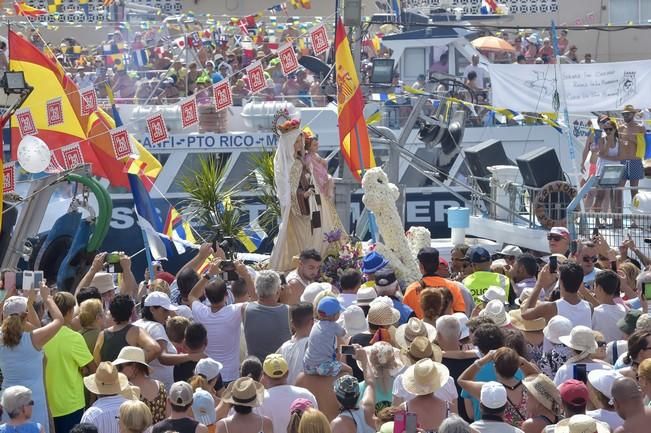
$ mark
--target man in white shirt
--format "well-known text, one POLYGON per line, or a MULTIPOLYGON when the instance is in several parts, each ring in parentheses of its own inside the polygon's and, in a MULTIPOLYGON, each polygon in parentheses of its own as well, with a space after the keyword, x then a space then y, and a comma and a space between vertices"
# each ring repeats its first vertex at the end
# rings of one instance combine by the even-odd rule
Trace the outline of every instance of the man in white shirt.
POLYGON ((94 425, 98 428, 98 433, 120 433, 118 418, 120 405, 127 400, 121 393, 125 392, 129 388, 128 379, 123 373, 119 373, 116 367, 111 362, 101 362, 95 373, 84 378, 84 384, 87 390, 98 397, 94 404, 85 411, 80 421, 82 423, 89 423, 94 425))
POLYGON ((507 402, 507 394, 504 385, 493 381, 483 383, 480 396, 480 403, 481 419, 472 423, 470 427, 481 433, 524 433, 521 429, 515 427, 503 421, 503 417, 507 402))
POLYGON ((293 332, 292 338, 284 343, 277 351, 287 362, 289 371, 288 370, 287 384, 294 385, 297 377, 303 370, 303 361, 308 342, 308 338, 314 322, 314 316, 312 304, 308 303, 300 303, 290 307, 289 311, 291 324, 293 332))
POLYGON ((480 88, 484 88, 486 84, 485 80, 488 76, 488 72, 484 66, 479 64, 479 55, 473 55, 471 61, 473 62, 464 69, 464 79, 468 79, 468 74, 472 71, 476 72, 477 78, 477 83, 479 84, 480 88))
POLYGON ((290 419, 290 407, 296 398, 302 398, 310 401, 315 409, 319 409, 314 395, 306 389, 287 384, 288 369, 288 365, 285 359, 279 354, 270 354, 265 359, 263 365, 263 376, 262 381, 266 388, 264 400, 260 409, 260 415, 269 417, 272 421, 274 431, 283 432, 287 431, 287 427, 290 419))
POLYGON ((598 274, 595 279, 594 290, 594 294, 599 304, 594 309, 592 319, 592 329, 602 333, 606 342, 608 342, 626 339, 626 335, 621 331, 617 325, 618 321, 623 319, 626 314, 626 310, 623 305, 615 302, 614 299, 620 296, 620 283, 618 275, 609 269, 598 274))
POLYGON ((222 378, 225 383, 233 381, 239 377, 240 356, 239 351, 241 334, 240 329, 244 310, 247 303, 226 305, 228 289, 225 282, 219 278, 213 279, 220 270, 221 259, 216 259, 188 295, 188 299, 192 307, 192 311, 195 321, 204 325, 208 334, 208 342, 205 352, 209 357, 223 364, 222 378), (200 299, 204 294, 210 303, 210 307, 203 304, 200 299))

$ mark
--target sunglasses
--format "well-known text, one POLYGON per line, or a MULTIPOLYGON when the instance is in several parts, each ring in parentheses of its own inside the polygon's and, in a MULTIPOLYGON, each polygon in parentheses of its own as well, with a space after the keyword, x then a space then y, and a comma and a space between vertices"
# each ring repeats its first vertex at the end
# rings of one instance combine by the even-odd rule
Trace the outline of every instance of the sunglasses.
POLYGON ((598 348, 599 347, 605 347, 607 346, 607 342, 603 341, 597 341, 598 348))
POLYGON ((551 240, 555 241, 559 241, 563 239, 563 237, 559 235, 548 235, 547 237, 548 241, 552 241, 551 240))
POLYGON ((585 256, 581 259, 585 262, 588 263, 593 262, 591 263, 595 263, 598 261, 598 257, 596 256, 585 256))

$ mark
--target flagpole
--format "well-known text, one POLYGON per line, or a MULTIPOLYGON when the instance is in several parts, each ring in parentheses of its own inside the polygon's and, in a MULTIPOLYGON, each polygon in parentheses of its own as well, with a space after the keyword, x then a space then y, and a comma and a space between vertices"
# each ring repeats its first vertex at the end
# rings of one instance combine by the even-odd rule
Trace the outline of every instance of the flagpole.
MULTIPOLYGON (((143 238, 144 248, 146 255, 147 264, 147 268, 149 272, 149 280, 150 282, 154 280, 155 276, 152 257, 148 240, 146 233, 142 225, 138 224, 140 227, 142 238, 143 238)), ((136 209, 136 218, 141 219, 136 209)))

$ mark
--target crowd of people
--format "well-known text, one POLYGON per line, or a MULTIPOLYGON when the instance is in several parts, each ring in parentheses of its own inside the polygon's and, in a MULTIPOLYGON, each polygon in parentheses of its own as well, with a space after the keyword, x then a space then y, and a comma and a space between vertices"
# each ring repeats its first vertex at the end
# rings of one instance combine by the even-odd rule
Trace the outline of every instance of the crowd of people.
POLYGON ((651 283, 650 260, 631 241, 612 249, 601 236, 572 241, 566 227, 553 227, 548 234, 550 256, 539 258, 510 244, 493 256, 481 246, 455 245, 448 263, 435 248, 424 247, 416 255, 422 278, 407 285, 398 280, 393 264, 376 251, 368 251, 358 268, 345 269, 334 284, 321 282, 322 256, 315 250, 302 250, 287 275, 234 262, 231 274, 221 272, 228 264, 223 251, 206 243, 175 276, 158 266, 154 278, 137 282, 128 256, 122 254, 119 280, 102 269, 106 253, 99 254, 73 293, 55 291, 43 283, 38 289, 19 291, 5 286, 0 337, 2 433, 138 433, 275 432, 302 433, 437 432, 441 433, 646 432, 651 421, 651 322, 644 290, 651 283))

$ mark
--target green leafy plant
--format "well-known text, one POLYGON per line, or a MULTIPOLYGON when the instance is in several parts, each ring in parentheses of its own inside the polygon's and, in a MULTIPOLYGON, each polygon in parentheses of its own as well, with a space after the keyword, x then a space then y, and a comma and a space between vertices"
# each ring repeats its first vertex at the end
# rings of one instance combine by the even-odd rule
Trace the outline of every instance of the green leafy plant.
POLYGON ((227 163, 218 155, 210 154, 199 158, 199 168, 180 180, 180 186, 190 197, 181 203, 184 215, 189 221, 193 222, 204 239, 212 239, 216 232, 220 232, 221 235, 235 238, 244 226, 242 222, 242 201, 234 198, 241 195, 239 184, 232 187, 226 187, 226 173, 227 163))
POLYGON ((256 198, 265 206, 265 210, 259 215, 258 221, 260 226, 265 229, 268 236, 272 237, 276 235, 278 230, 278 225, 281 215, 280 204, 277 195, 275 186, 274 161, 275 152, 263 152, 259 153, 252 153, 249 157, 252 171, 249 177, 251 181, 247 188, 256 193, 256 198))

